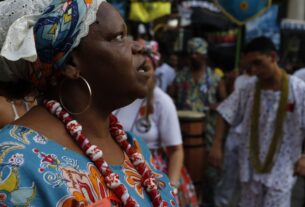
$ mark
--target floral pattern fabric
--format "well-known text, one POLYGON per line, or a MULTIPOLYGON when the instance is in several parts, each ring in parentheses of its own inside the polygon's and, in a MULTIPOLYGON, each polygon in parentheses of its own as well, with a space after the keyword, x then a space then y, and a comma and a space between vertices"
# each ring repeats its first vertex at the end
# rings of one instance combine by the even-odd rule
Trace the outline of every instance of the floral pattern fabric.
MULTIPOLYGON (((59 144, 44 137, 37 132, 25 127, 13 125, 6 125, 0 132, 0 207, 21 206, 56 206, 60 207, 71 206, 75 203, 79 206, 87 206, 101 200, 105 199, 110 200, 112 206, 122 206, 121 200, 116 197, 112 191, 107 188, 103 177, 93 163, 86 157, 70 150, 59 144)), ((141 185, 141 176, 135 169, 126 154, 125 159, 122 165, 111 165, 112 170, 120 176, 120 180, 127 188, 132 197, 138 202, 140 206, 152 206, 150 199, 141 185)), ((128 133, 128 137, 131 143, 133 143, 137 151, 141 152, 157 180, 162 198, 168 202, 169 206, 176 206, 175 199, 167 177, 161 172, 153 167, 151 160, 151 155, 145 144, 139 139, 128 133)))
POLYGON ((211 68, 208 67, 204 76, 197 84, 194 80, 191 73, 191 69, 187 68, 177 74, 175 81, 175 86, 177 90, 177 95, 176 104, 178 110, 189 110, 201 112, 205 112, 209 105, 217 103, 216 95, 217 91, 217 87, 220 80, 219 76, 216 75, 211 68))
POLYGON ((197 83, 194 81, 191 73, 191 69, 187 68, 177 74, 174 84, 176 89, 176 98, 175 103, 178 110, 189 110, 199 112, 204 112, 206 115, 206 124, 205 139, 207 148, 210 148, 213 142, 213 138, 215 129, 216 119, 216 113, 209 110, 209 106, 217 103, 217 91, 218 85, 221 79, 218 75, 217 76, 209 66, 201 80, 197 83))
MULTIPOLYGON (((256 79, 250 81, 246 87, 234 91, 218 108, 219 112, 229 124, 235 127, 240 138, 239 143, 239 150, 240 178, 242 182, 250 182, 252 181, 263 184, 267 187, 277 190, 287 189, 291 189, 295 181, 295 177, 293 175, 295 162, 300 158, 302 150, 302 143, 305 136, 305 84, 300 80, 294 77, 289 76, 289 91, 286 117, 284 121, 282 141, 275 156, 273 168, 270 173, 261 174, 254 171, 251 166, 249 154, 249 146, 251 119, 256 79)), ((259 159, 264 160, 266 156, 274 130, 281 130, 279 129, 274 129, 277 108, 280 95, 280 91, 262 90, 261 95, 261 99, 259 123, 259 134, 260 152, 259 159)))

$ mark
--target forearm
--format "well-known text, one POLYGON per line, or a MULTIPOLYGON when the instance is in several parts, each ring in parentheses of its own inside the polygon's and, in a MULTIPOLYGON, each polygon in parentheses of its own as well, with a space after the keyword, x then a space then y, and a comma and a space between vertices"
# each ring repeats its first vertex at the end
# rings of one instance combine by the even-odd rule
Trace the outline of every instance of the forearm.
POLYGON ((220 102, 224 100, 227 96, 227 93, 225 84, 224 80, 222 80, 219 82, 218 89, 218 98, 220 102))
POLYGON ((223 142, 223 138, 228 128, 228 124, 226 122, 221 116, 219 113, 217 116, 216 124, 216 128, 214 137, 213 146, 215 146, 221 148, 222 148, 223 142))
POLYGON ((208 159, 211 165, 217 168, 222 168, 223 162, 223 138, 227 128, 227 125, 223 118, 219 115, 217 117, 216 126, 216 130, 215 132, 213 144, 211 149, 210 150, 208 159))
POLYGON ((183 158, 184 160, 183 153, 183 146, 181 145, 177 145, 179 146, 168 147, 167 150, 169 162, 168 167, 168 174, 171 184, 176 185, 174 186, 178 185, 178 183, 180 176, 181 171, 183 164, 183 158))

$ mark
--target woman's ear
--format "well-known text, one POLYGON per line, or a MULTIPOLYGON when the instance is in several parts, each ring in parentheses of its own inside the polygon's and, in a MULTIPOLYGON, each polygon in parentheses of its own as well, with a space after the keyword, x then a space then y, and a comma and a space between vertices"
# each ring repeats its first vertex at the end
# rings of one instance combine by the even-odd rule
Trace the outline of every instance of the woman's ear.
POLYGON ((78 66, 78 59, 75 53, 73 52, 72 52, 62 71, 62 74, 66 77, 70 78, 71 79, 78 79, 80 75, 80 70, 78 66))

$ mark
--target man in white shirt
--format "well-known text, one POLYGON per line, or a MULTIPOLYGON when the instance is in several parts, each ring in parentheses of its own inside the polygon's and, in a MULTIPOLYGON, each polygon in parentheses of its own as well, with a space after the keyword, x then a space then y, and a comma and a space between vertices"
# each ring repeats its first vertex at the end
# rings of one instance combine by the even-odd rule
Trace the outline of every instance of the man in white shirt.
POLYGON ((173 82, 176 76, 177 60, 178 62, 177 57, 175 54, 171 54, 169 58, 169 59, 168 63, 164 62, 156 69, 155 74, 157 78, 157 86, 163 90, 165 92, 167 92, 168 88, 173 82))
POLYGON ((264 37, 253 39, 245 48, 244 53, 246 62, 256 76, 256 80, 250 82, 242 88, 233 92, 217 109, 220 115, 217 120, 216 132, 210 155, 210 163, 217 167, 221 167, 223 158, 222 145, 222 139, 228 126, 237 127, 240 139, 238 143, 239 149, 238 155, 241 186, 241 194, 240 207, 290 207, 291 190, 296 180, 295 174, 300 175, 305 175, 305 158, 302 154, 302 143, 305 136, 305 83, 295 77, 287 75, 277 64, 277 56, 275 48, 271 40, 264 37))

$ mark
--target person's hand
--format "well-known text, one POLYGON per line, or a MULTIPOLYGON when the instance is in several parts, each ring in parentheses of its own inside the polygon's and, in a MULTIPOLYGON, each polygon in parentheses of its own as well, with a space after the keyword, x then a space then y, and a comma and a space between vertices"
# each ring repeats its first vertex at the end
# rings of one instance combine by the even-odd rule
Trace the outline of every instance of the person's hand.
POLYGON ((295 164, 294 170, 294 174, 298 176, 305 176, 305 156, 303 155, 295 164))
POLYGON ((208 157, 208 160, 211 165, 212 166, 216 168, 222 168, 223 162, 223 155, 222 148, 219 146, 214 144, 211 149, 208 157))

